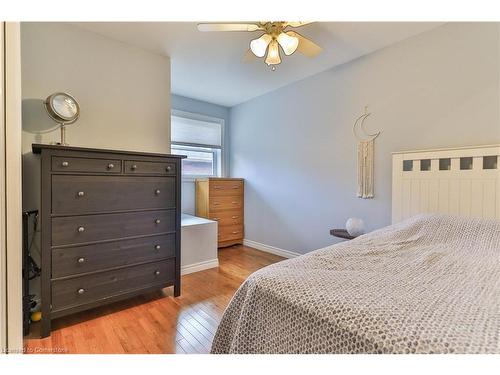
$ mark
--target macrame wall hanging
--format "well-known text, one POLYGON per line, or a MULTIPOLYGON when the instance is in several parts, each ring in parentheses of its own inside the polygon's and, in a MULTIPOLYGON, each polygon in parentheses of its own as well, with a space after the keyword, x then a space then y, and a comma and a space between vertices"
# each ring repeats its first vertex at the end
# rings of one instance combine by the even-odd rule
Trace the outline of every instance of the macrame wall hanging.
POLYGON ((357 118, 353 126, 353 131, 354 135, 358 141, 357 149, 358 165, 358 181, 357 196, 365 199, 374 197, 374 142, 381 132, 370 134, 364 129, 364 122, 371 113, 367 113, 367 107, 365 107, 364 114, 357 118))

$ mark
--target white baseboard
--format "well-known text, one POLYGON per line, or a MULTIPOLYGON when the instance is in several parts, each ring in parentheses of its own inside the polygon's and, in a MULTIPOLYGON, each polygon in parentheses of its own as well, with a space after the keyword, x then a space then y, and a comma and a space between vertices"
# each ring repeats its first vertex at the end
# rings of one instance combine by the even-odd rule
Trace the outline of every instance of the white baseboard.
POLYGON ((212 268, 215 268, 219 266, 219 262, 217 258, 215 259, 210 260, 183 266, 181 266, 181 275, 184 275, 192 273, 201 271, 212 268))
POLYGON ((244 245, 247 246, 266 252, 281 256, 287 258, 293 258, 302 255, 302 254, 283 249, 253 241, 252 240, 244 239, 243 242, 244 245))

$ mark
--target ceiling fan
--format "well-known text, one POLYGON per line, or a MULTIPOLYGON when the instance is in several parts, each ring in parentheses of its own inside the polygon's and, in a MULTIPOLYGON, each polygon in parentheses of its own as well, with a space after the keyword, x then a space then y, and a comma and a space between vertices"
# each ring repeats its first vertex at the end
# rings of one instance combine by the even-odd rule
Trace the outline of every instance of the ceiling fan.
POLYGON ((250 48, 245 55, 243 59, 244 62, 250 61, 255 57, 261 58, 266 56, 265 63, 270 66, 272 71, 276 70, 276 65, 281 64, 280 48, 288 56, 298 51, 309 57, 316 57, 323 49, 309 39, 290 29, 300 27, 313 22, 302 22, 268 21, 270 22, 246 23, 202 23, 198 24, 198 30, 204 32, 218 32, 222 31, 241 32, 250 32, 263 31, 264 33, 259 37, 250 41, 250 48))

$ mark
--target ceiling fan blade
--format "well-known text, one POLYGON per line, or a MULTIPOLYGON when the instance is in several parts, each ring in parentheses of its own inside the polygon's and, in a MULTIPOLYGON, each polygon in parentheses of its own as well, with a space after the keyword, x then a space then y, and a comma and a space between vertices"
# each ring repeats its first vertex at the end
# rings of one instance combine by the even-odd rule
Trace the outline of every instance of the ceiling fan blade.
POLYGON ((307 38, 294 31, 290 31, 286 34, 297 37, 299 39, 299 43, 297 49, 300 52, 309 57, 314 57, 321 53, 322 49, 321 47, 307 38))
POLYGON ((256 24, 238 23, 201 23, 197 25, 198 30, 204 32, 217 32, 224 31, 222 32, 231 31, 244 31, 242 32, 262 30, 262 27, 256 24))
POLYGON ((286 22, 287 26, 294 27, 298 27, 305 26, 305 25, 313 23, 313 21, 293 21, 291 22, 286 22))
POLYGON ((242 59, 242 63, 249 63, 254 61, 258 59, 258 57, 250 50, 252 49, 248 49, 246 53, 244 55, 242 59))

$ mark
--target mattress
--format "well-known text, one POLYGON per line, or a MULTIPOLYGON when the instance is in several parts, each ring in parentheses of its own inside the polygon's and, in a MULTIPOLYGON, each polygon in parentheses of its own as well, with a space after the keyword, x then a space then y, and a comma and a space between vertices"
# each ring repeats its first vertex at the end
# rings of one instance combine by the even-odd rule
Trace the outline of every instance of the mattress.
POLYGON ((420 215, 405 221, 344 242, 266 267, 252 274, 238 289, 224 313, 213 342, 212 353, 500 353, 500 221, 465 218, 446 215, 420 215))

